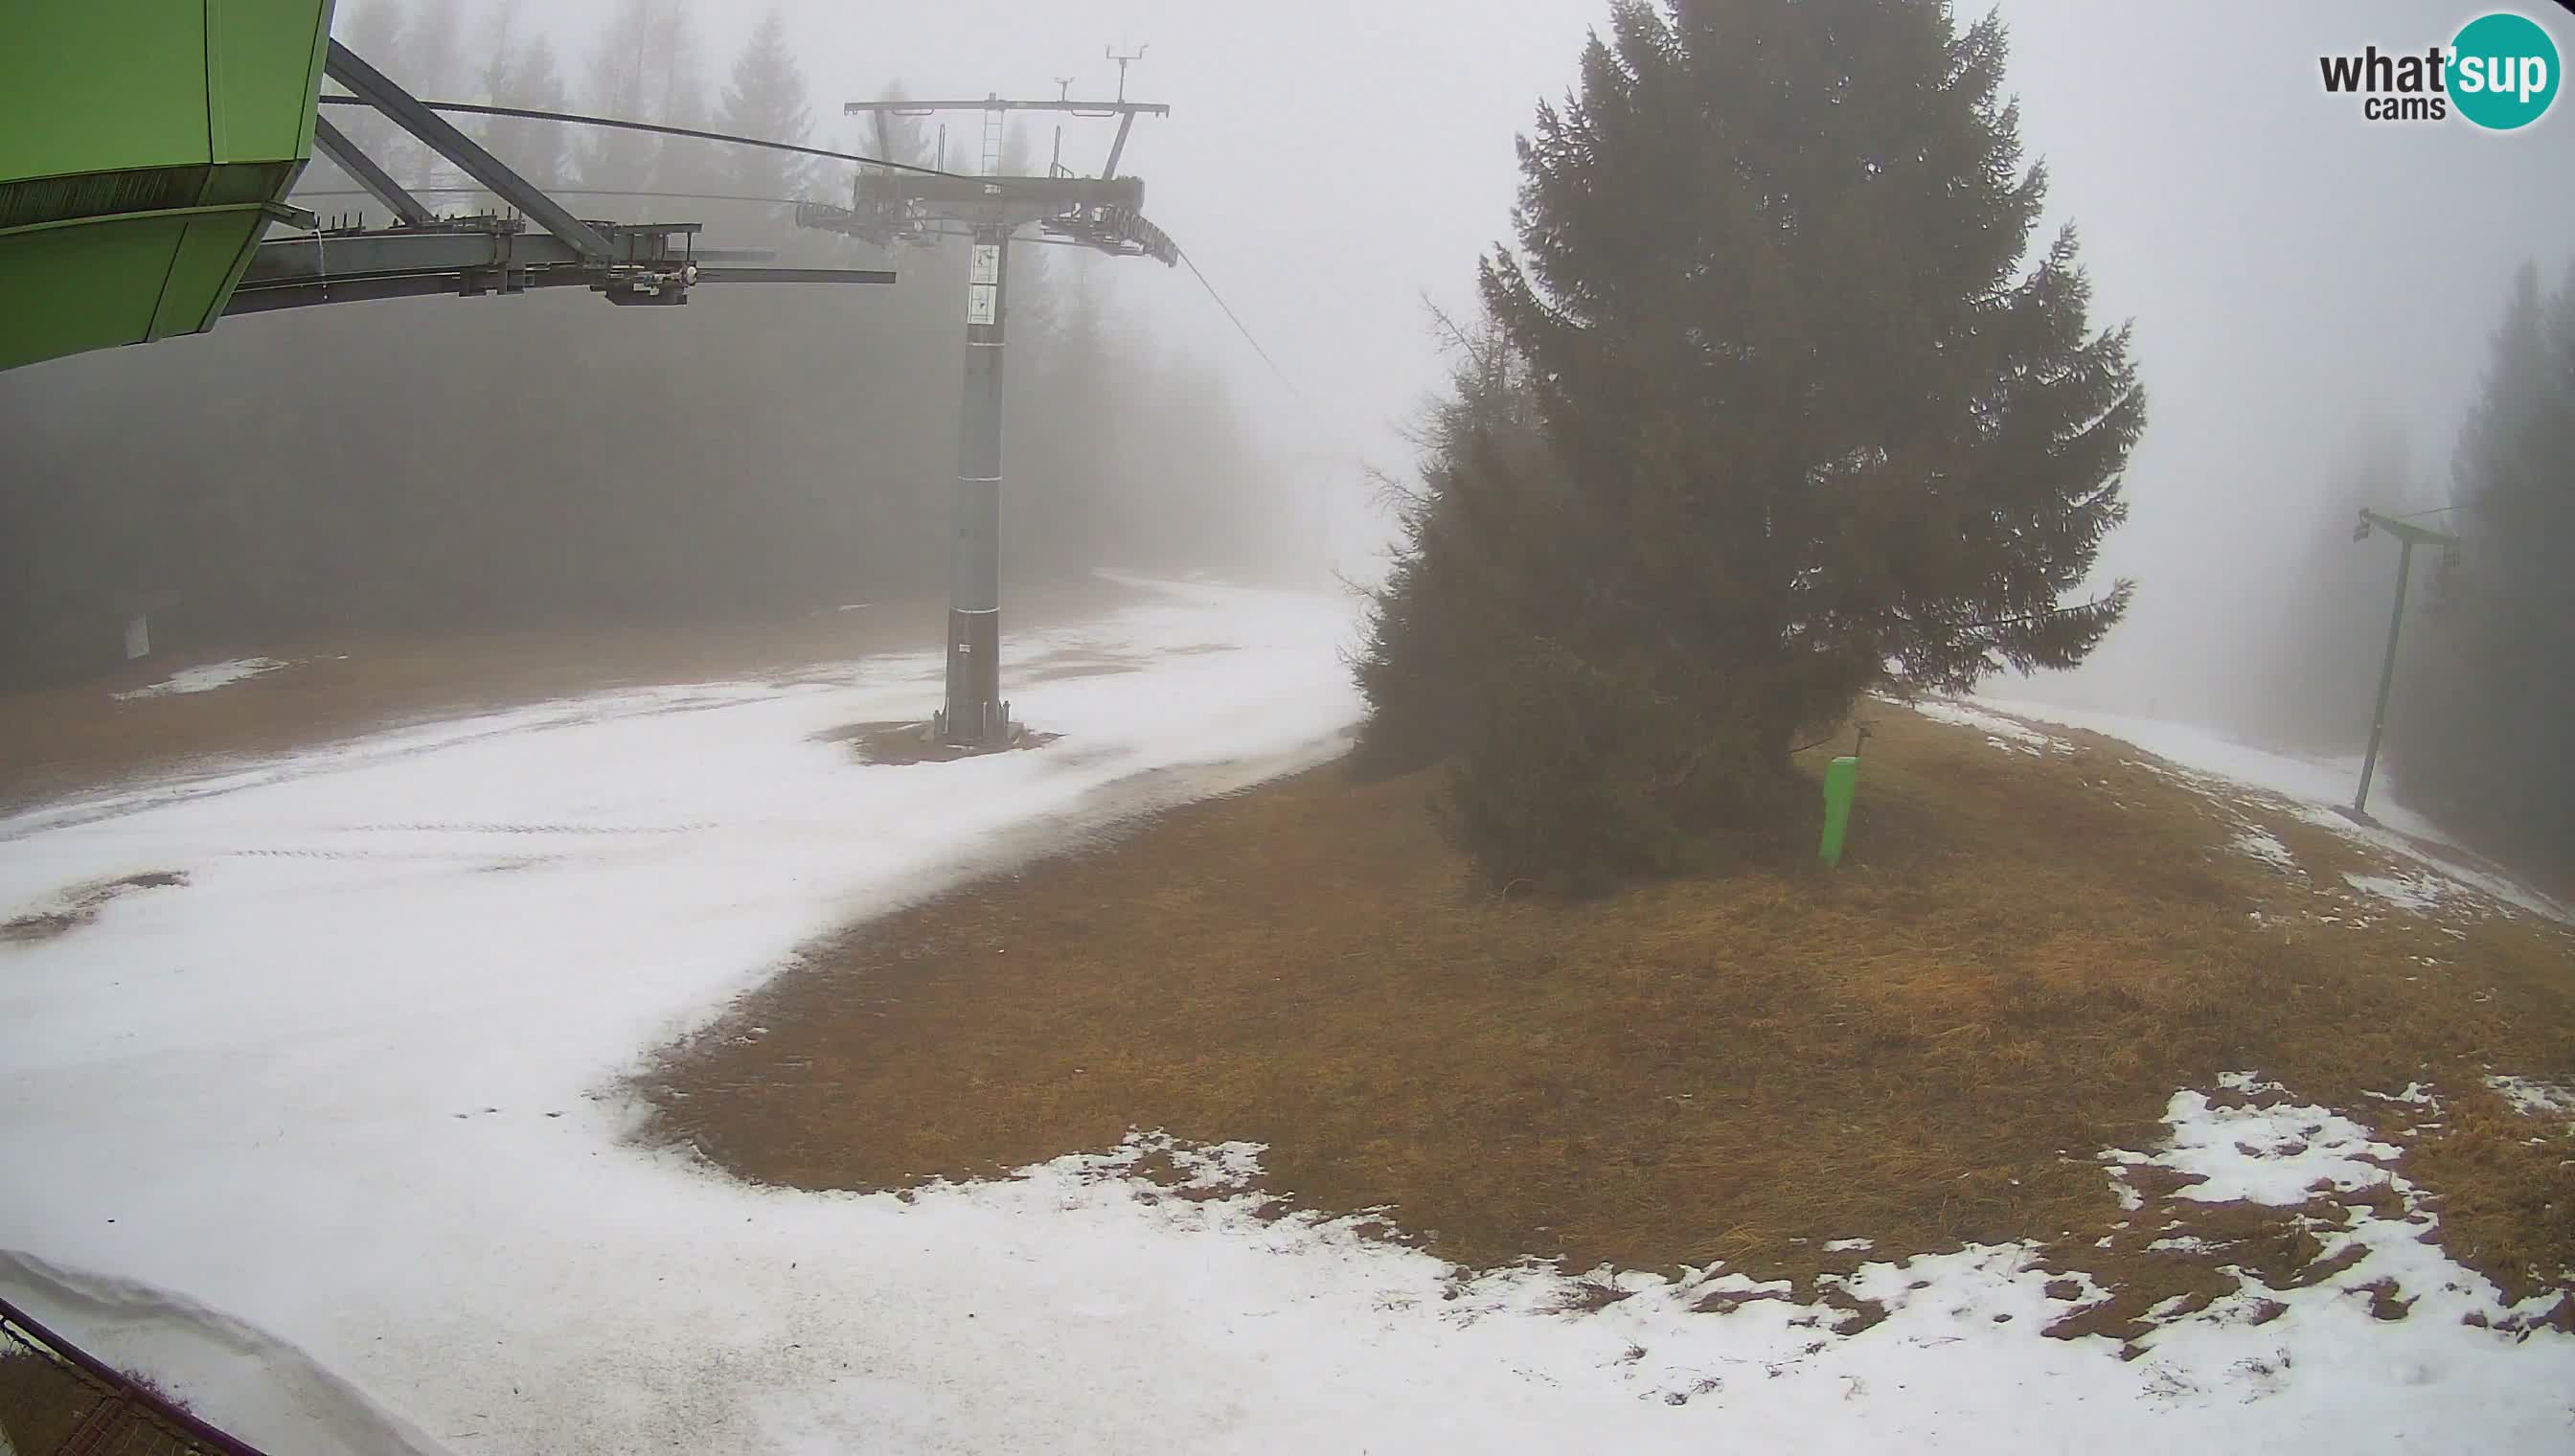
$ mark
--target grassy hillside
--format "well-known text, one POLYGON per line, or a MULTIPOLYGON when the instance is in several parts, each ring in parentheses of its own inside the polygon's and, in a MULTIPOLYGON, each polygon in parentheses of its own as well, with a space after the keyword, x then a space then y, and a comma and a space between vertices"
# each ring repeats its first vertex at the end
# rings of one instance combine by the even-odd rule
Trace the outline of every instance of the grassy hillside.
POLYGON ((2419 867, 2258 794, 2205 783, 2106 737, 1988 732, 1873 704, 1859 806, 1840 873, 1796 863, 1719 879, 1676 879, 1573 905, 1480 892, 1431 826, 1428 777, 1358 784, 1336 767, 1172 814, 1103 849, 1039 864, 846 933, 671 1058, 656 1088, 663 1127, 748 1177, 806 1187, 885 1188, 997 1171, 1118 1141, 1131 1127, 1268 1144, 1265 1187, 1288 1206, 1383 1213, 1394 1228, 1471 1267, 1541 1255, 1575 1269, 1728 1263, 1804 1279, 1855 1260, 1824 1242, 1866 1236, 1879 1256, 2025 1238, 2080 1260, 2118 1294, 2080 1326, 2113 1333, 2173 1295, 2205 1304, 2231 1264, 2323 1279, 2314 1231, 2345 1212, 2176 1203, 2169 1185, 2124 1210, 2097 1154, 2155 1146, 2175 1091, 2320 1102, 2375 1126, 2437 1210, 2440 1239, 2516 1297, 2575 1286, 2575 1180, 2564 1116, 2517 1112, 2487 1078, 2575 1075, 2575 939, 2564 925, 2419 876, 2419 867), (2228 1070, 2256 1070, 2282 1091, 2221 1090, 2228 1070), (2147 1248, 2176 1222, 2194 1229, 2204 1249, 2147 1248), (2427 1087, 2438 1104, 2383 1099, 2427 1087))

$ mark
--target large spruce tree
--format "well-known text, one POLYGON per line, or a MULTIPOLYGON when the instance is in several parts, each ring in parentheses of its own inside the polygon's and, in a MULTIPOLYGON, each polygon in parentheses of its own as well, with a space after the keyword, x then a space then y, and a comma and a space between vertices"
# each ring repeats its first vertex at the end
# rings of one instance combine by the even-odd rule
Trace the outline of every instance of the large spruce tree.
MULTIPOLYGON (((1437 460, 1428 517, 1517 516, 1455 532, 1483 542, 1484 567, 1447 587, 1455 628, 1478 643, 1441 661, 1370 663, 1378 682, 1445 673, 1471 685, 1450 739, 1462 749, 1448 798, 1454 828, 1492 876, 1582 885, 1679 861, 1714 829, 1780 827, 1795 735, 1838 720, 1873 683, 1962 690, 1995 670, 2076 664, 2121 616, 2128 586, 2071 605, 2104 535, 2124 517, 2118 479, 2145 417, 2125 329, 2094 332, 2070 228, 2030 257, 2046 176, 2022 160, 2015 109, 1999 98, 2007 42, 1995 18, 1959 30, 1947 5, 1913 0, 1629 0, 1584 51, 1579 88, 1523 139, 1517 251, 1497 250, 1480 269, 1486 304, 1521 359, 1546 442, 1542 467, 1470 446, 1437 460)), ((1372 696, 1379 712, 1432 695, 1372 696)))

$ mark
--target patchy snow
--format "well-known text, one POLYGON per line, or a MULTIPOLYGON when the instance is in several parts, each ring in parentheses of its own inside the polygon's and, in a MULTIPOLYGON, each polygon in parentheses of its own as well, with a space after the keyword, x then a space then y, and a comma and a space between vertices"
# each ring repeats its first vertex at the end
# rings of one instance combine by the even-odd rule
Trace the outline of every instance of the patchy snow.
POLYGON ((2429 913, 2461 898, 2461 885, 2426 871, 2416 871, 2408 874, 2378 875, 2360 875, 2346 872, 2343 877, 2351 887, 2410 912, 2429 913))
MULTIPOLYGON (((2474 1330, 2491 1338, 2527 1339, 2548 1369, 2575 1358, 2575 1339, 2534 1329, 2561 1297, 2545 1290, 2513 1304, 2484 1276, 2457 1263, 2428 1239, 2440 1222, 2425 1192, 2389 1166, 2399 1153, 2364 1124, 2326 1108, 2289 1101, 2283 1088, 2238 1074, 2221 1088, 2266 1099, 2255 1106, 2187 1090, 2174 1094, 2167 1108, 2168 1144, 2151 1158, 2115 1148, 2099 1154, 2128 1208, 2145 1203, 2128 1181, 2131 1169, 2149 1163, 2182 1177, 2162 1209, 2182 1212, 2146 1249, 2181 1253, 2222 1253, 2227 1245, 2190 1233, 2187 1204, 2253 1204, 2279 1209, 2285 1222, 2319 1240, 2314 1261, 2276 1286, 2240 1264, 2221 1265, 2241 1284, 2194 1314, 2159 1306, 2148 1321, 2161 1326, 2144 1340, 2152 1359, 2171 1353, 2176 1337, 2194 1345, 2218 1329, 2276 1332, 2273 1354, 2247 1357, 2265 1368, 2262 1381, 2239 1381, 2245 1400, 2280 1392, 2271 1378, 2306 1379, 2322 1364, 2326 1380, 2385 1379, 2418 1386, 2460 1374, 2479 1357, 2434 1331, 2474 1330), (2377 1321, 2377 1336, 2362 1335, 2351 1321, 2377 1321), (2402 1319, 2380 1319, 2381 1302, 2405 1313, 2402 1319)), ((2515 1442, 2465 1427, 2432 1443, 2465 1449, 2507 1449, 2515 1442)), ((2561 1405, 2550 1417, 2525 1407, 2531 1432, 2552 1420, 2558 1443, 2575 1427, 2575 1414, 2561 1405)), ((2428 1104, 2434 1099, 2416 1083, 2386 1102, 2428 1104)), ((2182 1375, 2176 1390, 2215 1393, 2195 1375, 2182 1375)), ((2398 1449, 2406 1443, 2389 1435, 2361 1442, 2398 1449)), ((2238 1438, 2222 1444, 2239 1449, 2267 1444, 2238 1438)), ((2282 1448, 2308 1448, 2303 1440, 2283 1440, 2282 1448)))
POLYGON ((2426 1106, 2438 1108, 2437 1098, 2424 1083, 2410 1081, 2402 1091, 2394 1093, 2370 1091, 2363 1093, 2374 1099, 2399 1104, 2426 1106))
POLYGON ((1996 747, 2040 754, 2048 750, 2071 752, 2071 744, 2066 740, 2040 731, 2012 719, 1982 709, 1958 699, 1925 697, 1903 704, 1918 715, 1935 721, 1973 728, 1985 732, 1988 743, 1996 747))
POLYGON ((266 657, 250 657, 188 668, 177 672, 167 679, 144 687, 111 695, 115 700, 128 701, 208 692, 291 666, 288 662, 266 657))
MULTIPOLYGON (((2291 799, 2328 808, 2350 804, 2357 787, 2359 756, 2321 758, 2260 749, 2198 726, 1980 694, 1975 701, 1984 707, 2033 721, 2086 730, 2129 742, 2183 768, 2263 788, 2291 799)), ((2422 838, 2445 839, 2435 824, 2395 802, 2392 782, 2382 768, 2373 791, 2371 812, 2388 826, 2422 838)))
POLYGON ((2378 1140, 2354 1120, 2318 1107, 2286 1104, 2263 1107, 2218 1106, 2205 1093, 2176 1092, 2166 1112, 2173 1143, 2153 1161, 2164 1167, 2202 1179, 2181 1190, 2178 1196, 2196 1202, 2248 1201, 2278 1206, 2302 1204, 2319 1184, 2348 1192, 2387 1180, 2388 1175, 2378 1160, 2393 1161, 2402 1150, 2378 1140))
POLYGON ((2298 809, 2300 818, 2374 846, 2389 855, 2414 861, 2447 883, 2440 891, 2453 908, 2475 903, 2477 898, 2560 921, 2575 921, 2575 909, 2495 870, 2464 862, 2465 850, 2433 849, 2416 840, 2384 828, 2360 825, 2332 810, 2309 806, 2298 809))
MULTIPOLYGON (((2319 1263, 2361 1248, 2362 1258, 2308 1289, 2264 1289, 2248 1278, 2248 1289, 2297 1308, 2301 1301, 2341 1302, 2384 1281, 2392 1281, 2391 1295, 2420 1305, 2396 1330, 2411 1330, 2428 1323, 2458 1326, 2471 1315, 2497 1325, 2527 1322, 2546 1313, 2560 1296, 2542 1291, 2514 1305, 2485 1277, 2458 1264, 2424 1237, 2439 1224, 2426 1192, 2387 1166, 2399 1150, 2375 1137, 2367 1125, 2319 1106, 2279 1101, 2266 1106, 2220 1106, 2201 1093, 2177 1092, 2165 1116, 2172 1135, 2170 1147, 2155 1160, 2169 1168, 2206 1179, 2178 1190, 2177 1198, 2209 1203, 2234 1199, 2287 1208, 2339 1193, 2388 1191, 2403 1211, 2392 1218, 2363 1203, 2345 1204, 2346 1225, 2310 1225, 2323 1241, 2319 1263)), ((2559 1335, 2548 1340, 2561 1360, 2575 1353, 2575 1341, 2559 1335)), ((2429 1102, 2429 1094, 2411 1084, 2399 1100, 2429 1102)), ((2575 1431, 2575 1410, 2558 1413, 2575 1431)))
POLYGON ((2383 767, 2375 781, 2369 809, 2377 824, 2362 824, 2345 813, 2355 794, 2361 762, 2359 756, 2309 757, 2257 748, 2195 726, 1979 694, 1977 704, 2018 717, 2116 737, 2157 755, 2178 769, 2140 763, 2221 798, 2238 799, 2248 788, 2285 800, 2300 819, 2373 847, 2393 859, 2404 859, 2498 904, 2560 920, 2575 921, 2575 909, 2476 862, 2430 819, 2404 806, 2383 767))
POLYGON ((2278 839, 2263 828, 2256 826, 2244 826, 2230 843, 2236 851, 2267 862, 2286 871, 2297 872, 2300 867, 2291 851, 2278 839))
MULTIPOLYGON (((1024 719, 1065 736, 1041 749, 942 764, 866 765, 823 732, 918 714, 937 694, 936 653, 870 660, 843 685, 708 684, 523 709, 54 805, 0 822, 0 913, 75 885, 153 869, 187 876, 51 940, 0 946, 0 1165, 23 1171, 0 1206, 1 1289, 275 1450, 1057 1451, 1926 1449, 2547 1449, 2564 1441, 2575 1341, 2462 1326, 2492 1291, 2403 1230, 2332 1281, 2268 1294, 2288 1312, 2257 1325, 2241 1300, 2170 1318, 2134 1360, 2105 1338, 2048 1339, 2046 1325, 2105 1292, 2015 1244, 1864 1264, 1826 1289, 1887 1311, 1863 1334, 1835 1335, 1847 1312, 1717 1265, 1663 1275, 1521 1266, 1474 1277, 1368 1230, 1388 1215, 1266 1217, 1258 1147, 1138 1136, 991 1181, 864 1196, 744 1186, 681 1151, 636 1148, 620 1078, 827 930, 1048 842, 1069 822, 1252 781, 1327 752, 1357 714, 1343 661, 1351 604, 1192 584, 1102 622, 1015 642, 1017 654, 1112 650, 1152 660, 1151 671, 1033 683, 1013 694, 1024 719), (2381 1273, 2438 1304, 2389 1325, 2351 1291, 2381 1273), (1149 1158, 1184 1190, 1140 1176, 1149 1158)), ((2111 1172, 2155 1159, 2267 1197, 2317 1179, 2352 1188, 2376 1145, 2363 1127, 2308 1107, 2225 1108, 2191 1092, 2174 1097, 2169 1149, 2107 1155, 2111 1172)))
POLYGON ((2505 1098, 2515 1112, 2527 1116, 2561 1119, 2575 1118, 2575 1086, 2563 1080, 2505 1075, 2490 1075, 2485 1078, 2486 1084, 2505 1098))

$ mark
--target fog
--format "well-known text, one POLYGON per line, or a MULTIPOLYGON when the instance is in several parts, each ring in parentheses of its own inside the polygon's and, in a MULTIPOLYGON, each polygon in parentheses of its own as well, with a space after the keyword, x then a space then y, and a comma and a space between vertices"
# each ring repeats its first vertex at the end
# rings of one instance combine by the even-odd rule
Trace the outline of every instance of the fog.
MULTIPOLYGON (((2132 319, 2152 417, 2127 479, 2132 518, 2104 549, 2101 572, 2140 583, 2132 616, 2082 670, 2011 692, 2239 725, 2267 682, 2254 647, 2302 621, 2294 562, 2346 537, 2353 476, 2395 440, 2390 510, 2443 504, 2452 447, 2517 266, 2561 277, 2575 236, 2575 120, 2564 106, 2524 133, 2362 121, 2354 99, 2322 94, 2316 58, 2372 44, 2412 52, 2445 39, 2468 14, 2399 3, 2108 7, 2076 0, 2006 0, 2023 139, 2052 176, 2051 212, 2079 224, 2099 322, 2132 319)), ((1607 14, 1598 0, 1325 0, 1285 8, 1152 0, 866 5, 793 0, 779 7, 809 90, 813 144, 866 151, 871 140, 840 103, 884 94, 1045 97, 1115 91, 1107 47, 1146 51, 1126 79, 1129 96, 1171 104, 1171 117, 1140 119, 1123 170, 1146 179, 1146 211, 1199 263, 1279 366, 1276 375, 1188 275, 1139 260, 1050 261, 1126 321, 1125 346, 1149 356, 1109 406, 1140 418, 1163 381, 1212 380, 1273 482, 1248 496, 1252 535, 1282 539, 1271 567, 1323 552, 1344 576, 1368 578, 1392 530, 1361 472, 1408 468, 1404 431, 1442 375, 1426 305, 1471 313, 1474 260, 1507 234, 1516 177, 1513 143, 1541 99, 1563 95, 1586 31, 1607 14)), ((512 36, 550 35, 575 109, 596 104, 585 62, 621 0, 455 0, 456 46, 470 74, 509 13, 512 36)), ((518 313, 447 301, 362 306, 313 337, 362 351, 427 326, 462 348, 507 349, 536 307, 518 313)), ((34 414, 50 389, 186 390, 188 366, 147 364, 130 352, 51 368, 48 381, 0 380, 0 408, 34 414)), ((715 90, 764 7, 704 0, 667 0, 691 11, 715 90)), ((544 300, 593 351, 672 323, 572 300, 544 300)), ((815 382, 760 403, 765 433, 838 430, 829 388, 815 382)), ((899 362, 928 400, 952 387, 955 354, 945 346, 899 362)), ((934 430, 904 457, 934 511, 948 443, 934 430)), ((1064 137, 1068 165, 1097 171, 1109 125, 1075 121, 1064 137)), ((872 342, 870 310, 837 302, 854 351, 911 349, 898 330, 872 342)), ((808 306, 734 294, 702 298, 693 311, 796 312, 808 306)), ((218 334, 298 339, 302 321, 241 319, 218 334)), ((850 169, 824 162, 812 176, 816 196, 839 195, 850 169)), ((972 115, 949 116, 954 157, 971 149, 972 115)), ((1054 139, 1043 121, 1017 141, 1042 160, 1054 139)), ((342 5, 342 34, 387 0, 342 5)), ((2553 10, 2544 20, 2575 55, 2575 29, 2553 10)), ((2344 547, 2390 570, 2386 542, 2344 547)))
MULTIPOLYGON (((875 98, 892 85, 915 97, 1053 97, 1068 76, 1075 96, 1115 95, 1120 70, 1104 53, 1145 51, 1126 73, 1129 97, 1172 105, 1171 117, 1139 119, 1121 169, 1146 181, 1146 212, 1191 254, 1281 368, 1276 376, 1188 275, 1133 261, 1100 270, 1106 285, 1165 341, 1224 370, 1277 449, 1301 458, 1300 484, 1320 493, 1337 573, 1368 580, 1392 528, 1363 472, 1409 468, 1405 428, 1442 374, 1425 298, 1453 311, 1471 309, 1474 260, 1505 235, 1517 174, 1512 142, 1541 98, 1562 93, 1585 35, 1607 6, 1530 0, 1325 3, 1270 8, 1150 0, 1146 3, 867 5, 784 3, 813 91, 817 144, 871 152, 866 121, 840 115, 842 102, 875 98)), ((523 7, 577 54, 581 36, 617 9, 618 0, 523 7)), ((1066 164, 1096 172, 1114 125, 1076 120, 1065 128, 1066 164)), ((717 51, 729 50, 760 10, 701 5, 717 51)), ((954 159, 971 149, 974 115, 947 116, 954 159)), ((1052 122, 1027 124, 1039 155, 1053 142, 1052 122)))
MULTIPOLYGON (((2132 519, 2104 548, 2101 573, 2140 582, 2132 616, 2082 671, 2008 686, 2022 695, 2216 722, 2248 722, 2247 642, 2295 613, 2291 565, 2321 540, 2366 555, 2392 587, 2392 546, 2350 545, 2342 502, 2363 441, 2401 441, 2414 496, 2387 509, 2442 505, 2452 446, 2516 268, 2532 259, 2554 278, 2575 248, 2575 128, 2562 107, 2524 133, 2363 121, 2354 101, 2321 93, 2319 54, 2424 48, 2474 14, 2388 0, 2245 7, 2208 0, 2134 8, 2061 0, 2003 0, 2025 145, 2050 166, 2052 218, 2079 226, 2099 320, 2132 319, 2153 414, 2127 480, 2132 519)), ((814 86, 819 135, 864 150, 860 124, 836 111, 897 81, 915 96, 1050 95, 1067 75, 1080 95, 1115 89, 1105 48, 1148 49, 1128 75, 1131 95, 1173 104, 1172 117, 1140 121, 1127 169, 1147 179, 1147 209, 1215 279, 1293 385, 1285 389, 1186 278, 1134 263, 1108 271, 1156 331, 1224 367, 1273 435, 1400 470, 1409 463, 1401 429, 1440 374, 1423 300, 1471 312, 1473 261, 1505 236, 1517 175, 1511 140, 1572 81, 1579 44, 1608 8, 1591 0, 1327 0, 1287 8, 1209 5, 1192 0, 855 6, 807 0, 784 7, 814 86)), ((1364 578, 1386 523, 1344 479, 1333 507, 1340 568, 1364 578)), ((569 41, 613 3, 582 0, 549 16, 569 41)), ((756 6, 707 18, 744 29, 756 6)), ((2543 12, 2569 55, 2565 16, 2543 12)))
MULTIPOLYGON (((2451 451, 2519 265, 2535 258, 2547 278, 2562 275, 2575 239, 2575 128, 2557 111, 2524 134, 2362 121, 2352 100, 2322 95, 2315 58, 2323 51, 2421 48, 2472 15, 2403 4, 2117 7, 2009 4, 2026 140, 2052 163, 2056 209, 2079 222, 2103 317, 2134 317, 2153 418, 2130 469, 2131 522, 2104 547, 2103 571, 2140 580, 2139 606, 2084 670, 2031 692, 2176 717, 2226 717, 2230 699, 2262 691, 2239 672, 2244 641, 2296 609, 2283 599, 2289 567, 2321 540, 2368 557, 2392 591, 2393 544, 2349 545, 2350 514, 2333 512, 2359 440, 2389 432, 2409 451, 2418 508, 2445 502, 2451 451)), ((2354 722, 2366 714, 2371 683, 2352 685, 2354 722)))

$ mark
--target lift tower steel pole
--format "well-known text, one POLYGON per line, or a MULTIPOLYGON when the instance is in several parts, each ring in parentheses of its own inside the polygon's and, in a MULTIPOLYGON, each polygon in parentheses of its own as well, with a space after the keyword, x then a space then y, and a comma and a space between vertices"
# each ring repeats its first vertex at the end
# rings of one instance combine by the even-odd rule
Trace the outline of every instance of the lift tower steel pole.
POLYGON ((2412 553, 2417 545, 2438 546, 2449 552, 2459 548, 2458 538, 2363 509, 2352 539, 2365 540, 2376 526, 2401 540, 2400 560, 2387 641, 2367 744, 2351 816, 2367 823, 2366 802, 2380 750, 2390 698, 2409 584, 2412 553))
POLYGON ((950 573, 952 596, 947 652, 945 705, 933 730, 951 742, 991 743, 1009 737, 1009 706, 999 696, 999 553, 1008 258, 1011 224, 987 223, 975 228, 971 245, 964 372, 950 573))
POLYGON ((799 204, 798 225, 846 233, 885 248, 964 234, 970 241, 963 390, 950 556, 951 604, 944 703, 930 727, 936 740, 963 747, 1003 746, 1018 732, 999 685, 1000 534, 1003 463, 1002 433, 1011 239, 1032 223, 1054 238, 1118 256, 1148 256, 1176 267, 1179 251, 1169 238, 1141 215, 1143 183, 1135 177, 1069 175, 1052 166, 1047 177, 997 175, 1006 112, 1055 112, 1122 122, 1111 173, 1135 115, 1168 115, 1169 106, 1125 101, 1019 101, 992 96, 981 100, 856 102, 844 114, 872 116, 882 146, 889 117, 972 110, 983 114, 983 177, 963 178, 862 170, 855 179, 851 208, 814 203, 799 204))

